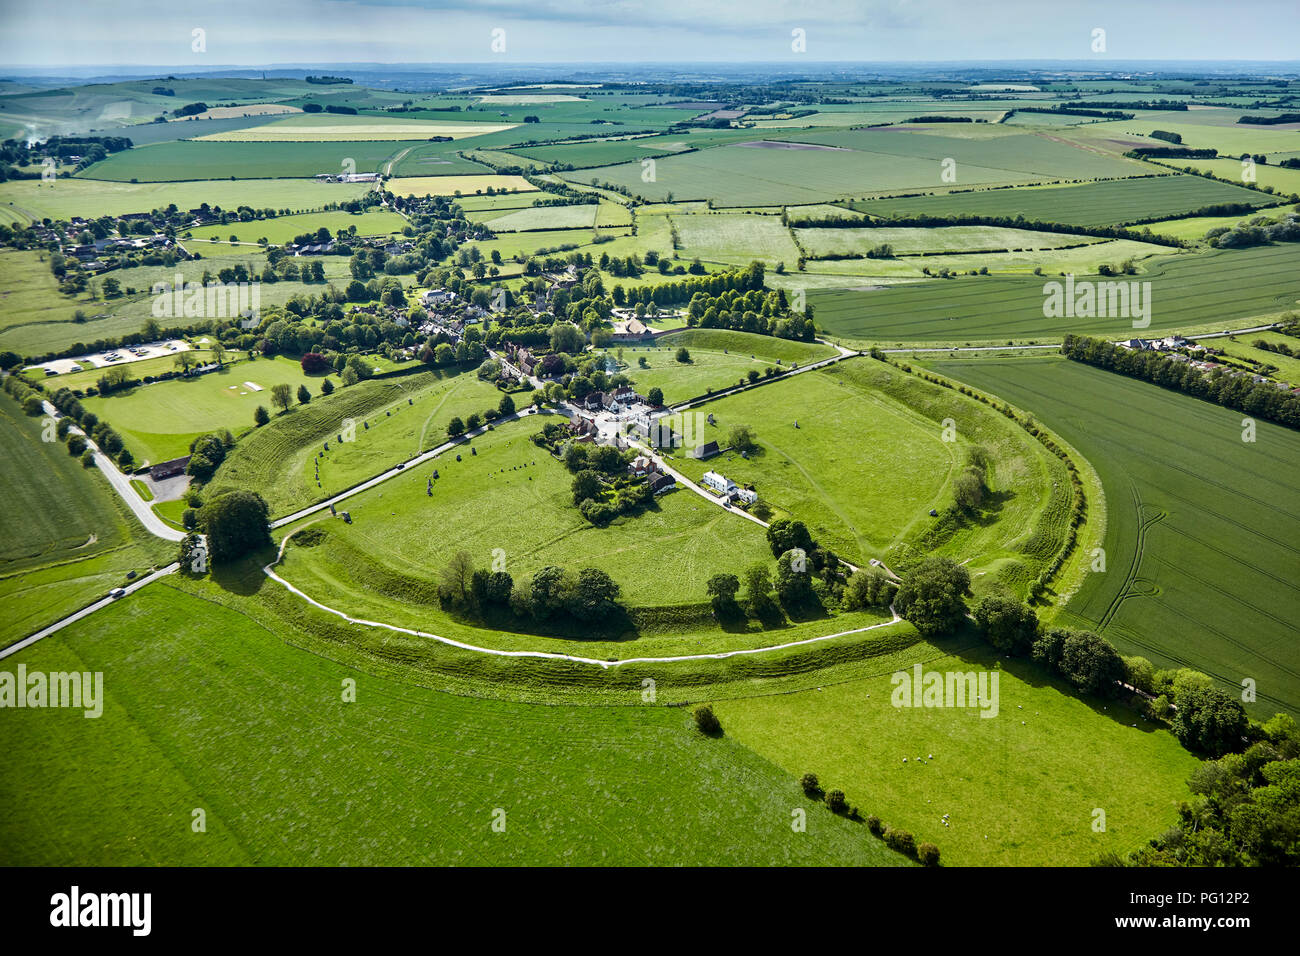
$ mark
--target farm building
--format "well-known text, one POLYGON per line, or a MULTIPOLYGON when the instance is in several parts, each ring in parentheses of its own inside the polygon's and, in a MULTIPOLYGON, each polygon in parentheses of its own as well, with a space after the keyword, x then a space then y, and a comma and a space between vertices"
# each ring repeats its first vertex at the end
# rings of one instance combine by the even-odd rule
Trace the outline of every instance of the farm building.
POLYGON ((709 441, 698 446, 689 453, 691 457, 701 460, 706 460, 720 454, 720 449, 716 441, 709 441))
POLYGON ((183 457, 159 463, 150 468, 150 478, 159 481, 174 477, 185 472, 191 456, 183 457))
POLYGON ((628 342, 641 341, 653 337, 652 331, 638 319, 634 318, 628 321, 613 323, 613 332, 610 339, 614 342, 628 342))

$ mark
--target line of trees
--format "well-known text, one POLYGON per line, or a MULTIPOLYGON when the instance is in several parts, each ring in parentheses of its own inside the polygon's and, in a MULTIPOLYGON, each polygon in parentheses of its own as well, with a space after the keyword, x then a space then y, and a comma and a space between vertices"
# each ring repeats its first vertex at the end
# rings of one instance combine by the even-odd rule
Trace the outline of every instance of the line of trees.
POLYGON ((606 623, 625 612, 619 603, 620 587, 603 569, 588 567, 575 571, 557 566, 547 566, 536 571, 527 582, 517 583, 505 569, 476 568, 472 555, 465 551, 458 551, 440 573, 438 592, 440 602, 444 607, 472 617, 484 617, 494 612, 542 621, 571 619, 586 624, 606 623))
MULTIPOLYGON (((949 226, 989 226, 1064 234, 1076 234, 1112 239, 1125 239, 1174 247, 1186 246, 1183 240, 1117 225, 1085 225, 1026 219, 1023 215, 977 215, 973 214, 941 215, 914 214, 869 218, 838 216, 792 223, 795 227, 824 228, 891 228, 908 227, 935 228, 949 226)), ((1248 204, 1220 204, 1188 212, 1187 216, 1243 214, 1254 211, 1258 207, 1248 204), (1233 213, 1213 211, 1230 206, 1241 209, 1233 213)), ((1168 214, 1144 220, 1150 222, 1168 219, 1168 214)))
POLYGON ((1066 336, 1059 351, 1072 360, 1139 379, 1221 405, 1289 428, 1300 429, 1300 397, 1269 382, 1255 382, 1249 374, 1233 373, 1220 369, 1204 372, 1191 366, 1189 362, 1178 362, 1161 352, 1127 349, 1104 340, 1070 334, 1066 336))
MULTIPOLYGON (((69 433, 70 422, 76 422, 85 433, 91 437, 102 452, 115 459, 123 471, 132 469, 135 463, 134 456, 126 447, 120 435, 105 421, 101 421, 96 414, 85 409, 71 390, 62 387, 47 398, 65 417, 57 425, 58 437, 67 443, 71 454, 82 456, 83 465, 93 465, 93 455, 89 452, 84 438, 69 433)), ((24 412, 32 417, 44 414, 43 401, 47 399, 42 387, 14 372, 5 378, 4 388, 22 407, 24 412)))

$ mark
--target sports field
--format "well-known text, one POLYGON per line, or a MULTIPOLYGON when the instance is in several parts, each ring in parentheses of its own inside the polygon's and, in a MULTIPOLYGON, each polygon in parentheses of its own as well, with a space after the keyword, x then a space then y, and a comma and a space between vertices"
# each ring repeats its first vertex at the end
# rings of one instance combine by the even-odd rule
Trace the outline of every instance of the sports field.
POLYGON ((1257 682, 1259 702, 1246 707, 1261 718, 1281 709, 1300 713, 1300 669, 1293 661, 1294 620, 1300 619, 1300 586, 1293 572, 1300 552, 1300 485, 1293 466, 1300 452, 1300 437, 1293 431, 1259 421, 1256 442, 1244 442, 1241 413, 1058 357, 933 363, 937 371, 1007 398, 1058 431, 1087 457, 1103 480, 1107 502, 1106 573, 1092 573, 1064 609, 1079 622, 1096 628, 1125 653, 1145 655, 1160 666, 1188 666, 1209 674, 1235 695, 1246 677, 1257 682))
POLYGON ((84 405, 103 419, 113 422, 138 461, 155 463, 186 455, 192 439, 222 428, 237 433, 253 426, 253 414, 259 405, 279 414, 271 399, 271 389, 275 384, 288 383, 294 392, 293 406, 298 406, 297 387, 305 383, 314 396, 319 397, 320 380, 326 376, 304 374, 298 361, 284 356, 253 361, 242 360, 227 364, 223 369, 200 376, 141 385, 121 393, 84 399, 84 405), (250 388, 249 382, 261 388, 250 388))

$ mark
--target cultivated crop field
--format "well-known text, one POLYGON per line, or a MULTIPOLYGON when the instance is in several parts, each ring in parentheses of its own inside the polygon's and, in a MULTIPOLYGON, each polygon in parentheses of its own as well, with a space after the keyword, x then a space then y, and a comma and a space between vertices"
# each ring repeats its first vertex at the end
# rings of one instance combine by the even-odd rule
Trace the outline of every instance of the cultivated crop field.
MULTIPOLYGON (((299 211, 318 209, 329 203, 353 200, 373 188, 373 184, 325 184, 310 180, 284 181, 257 178, 219 181, 203 180, 192 165, 185 162, 186 182, 168 183, 109 183, 79 179, 58 180, 52 185, 29 179, 0 183, 0 202, 29 219, 87 217, 145 212, 174 203, 181 209, 196 208, 205 202, 213 206, 232 209, 242 204, 257 208, 289 209, 299 211)), ((336 164, 318 168, 317 172, 336 172, 336 164)), ((223 170, 228 176, 232 170, 227 165, 223 170)))
POLYGON ((8 505, 0 519, 4 545, 0 553, 0 597, 7 610, 0 622, 0 647, 19 639, 95 600, 125 581, 126 574, 172 560, 171 548, 145 536, 95 469, 85 469, 61 441, 44 442, 45 417, 27 417, 8 395, 0 396, 0 448, 5 466, 0 471, 0 491, 8 505))
POLYGON ((1063 280, 1057 275, 1019 278, 976 277, 894 286, 877 291, 815 291, 807 297, 815 307, 817 321, 828 333, 850 339, 889 342, 994 342, 1011 338, 1022 341, 1058 338, 1066 332, 1100 335, 1118 339, 1167 330, 1241 326, 1244 319, 1293 309, 1300 299, 1300 245, 1285 243, 1242 250, 1217 250, 1201 254, 1159 258, 1141 276, 1120 277, 1120 281, 1151 281, 1152 287, 1150 326, 1134 327, 1129 317, 1044 317, 1044 283, 1063 280))
POLYGON ((1300 585, 1287 570, 1296 566, 1300 536, 1299 490, 1294 465, 1300 450, 1297 433, 1260 421, 1256 442, 1242 442, 1242 414, 1131 379, 1056 357, 935 363, 938 371, 1005 397, 1058 431, 1088 458, 1102 478, 1107 498, 1106 573, 1092 573, 1065 607, 1071 617, 1098 629, 1126 653, 1141 654, 1164 666, 1189 666, 1211 675, 1232 693, 1245 677, 1257 681, 1259 704, 1247 707, 1267 716, 1279 709, 1300 712, 1300 672, 1292 658, 1294 623, 1300 616, 1300 585))
POLYGON ((454 140, 512 129, 512 124, 455 123, 401 120, 368 116, 348 116, 334 115, 324 119, 319 115, 300 114, 245 130, 220 132, 201 137, 204 142, 333 142, 385 140, 396 141, 426 140, 434 136, 448 136, 454 140))
MULTIPOLYGON (((647 200, 713 199, 719 206, 738 206, 813 203, 889 190, 909 190, 941 182, 941 160, 954 154, 953 144, 940 137, 909 137, 905 134, 892 134, 888 140, 861 141, 862 149, 839 145, 799 149, 771 148, 733 144, 656 160, 656 179, 645 183, 640 162, 562 173, 564 180, 587 183, 593 179, 626 187, 647 200), (939 148, 939 155, 927 156, 939 148)), ((1046 176, 971 162, 962 165, 964 180, 974 185, 1040 181, 1046 176)), ((1114 166, 1104 168, 1113 175, 1119 172, 1114 166)))
POLYGON ((1206 206, 1227 203, 1244 203, 1258 207, 1274 202, 1277 198, 1240 187, 1195 176, 1161 175, 1091 183, 1009 189, 995 189, 891 199, 886 198, 850 203, 850 208, 878 217, 911 216, 1007 216, 1085 226, 1110 225, 1169 217, 1206 206))
MULTIPOLYGON (((187 141, 159 143, 112 154, 106 159, 87 168, 78 178, 140 183, 218 179, 310 179, 318 174, 336 175, 346 172, 378 172, 385 162, 419 143, 385 140, 297 142, 255 142, 187 141)), ((318 184, 313 181, 306 184, 335 192, 350 185, 372 188, 372 184, 318 184)))
MULTIPOLYGON (((881 226, 866 228, 804 228, 794 230, 796 239, 809 256, 861 256, 879 244, 890 244, 897 255, 938 252, 970 252, 1043 249, 1090 244, 1101 241, 1092 237, 995 227, 963 226, 928 228, 894 228, 881 226)), ((864 269, 873 267, 875 263, 862 263, 864 269)))

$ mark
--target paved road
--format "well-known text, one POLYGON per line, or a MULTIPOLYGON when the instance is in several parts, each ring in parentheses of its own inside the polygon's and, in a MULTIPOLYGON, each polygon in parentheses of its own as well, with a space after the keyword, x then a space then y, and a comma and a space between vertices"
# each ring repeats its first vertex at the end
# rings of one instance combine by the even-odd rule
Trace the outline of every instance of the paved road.
MULTIPOLYGON (((130 479, 119 470, 113 460, 99 449, 97 445, 77 425, 72 425, 69 431, 85 436, 88 445, 93 451, 96 464, 114 489, 151 534, 169 541, 179 542, 184 539, 186 533, 173 528, 162 521, 131 484, 130 479)), ((43 401, 46 412, 57 420, 63 416, 49 401, 43 401)))
POLYGON ((834 343, 822 342, 837 349, 838 354, 785 372, 780 375, 769 378, 761 378, 754 382, 748 382, 668 407, 671 412, 684 411, 709 402, 768 384, 786 380, 795 375, 819 369, 862 354, 834 343))
MULTIPOLYGON (((433 459, 446 452, 465 445, 467 439, 486 434, 489 428, 485 425, 465 433, 460 440, 445 442, 428 451, 423 453, 330 498, 273 521, 270 526, 276 529, 327 509, 375 486, 411 468, 433 459)), ((491 424, 495 426, 537 414, 569 414, 564 409, 559 412, 549 409, 528 408, 494 420, 491 424)))
MULTIPOLYGON (((102 608, 121 598, 106 597, 7 647, 0 651, 0 659, 7 657, 23 649, 102 608)), ((179 569, 179 563, 174 563, 129 584, 123 590, 128 595, 162 577, 173 573, 179 569)))

